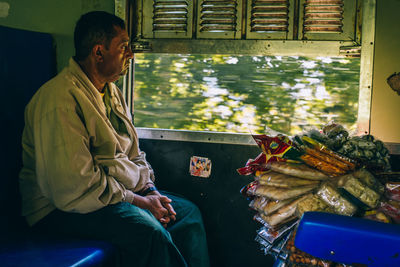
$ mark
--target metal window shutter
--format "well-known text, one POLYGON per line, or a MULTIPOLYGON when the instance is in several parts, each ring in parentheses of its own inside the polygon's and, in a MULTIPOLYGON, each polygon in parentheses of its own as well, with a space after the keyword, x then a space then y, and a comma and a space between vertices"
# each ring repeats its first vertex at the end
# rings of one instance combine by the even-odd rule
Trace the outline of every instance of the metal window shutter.
POLYGON ((355 25, 356 22, 357 0, 301 0, 300 4, 299 39, 306 40, 353 40, 356 38, 355 25))
POLYGON ((228 39, 241 39, 242 11, 243 0, 201 0, 198 1, 197 18, 197 38, 228 39))
POLYGON ((145 0, 143 4, 142 16, 143 22, 143 29, 142 33, 144 38, 192 38, 192 29, 193 5, 191 0, 145 0))
POLYGON ((249 0, 247 3, 247 12, 246 35, 246 39, 293 39, 294 0, 249 0))

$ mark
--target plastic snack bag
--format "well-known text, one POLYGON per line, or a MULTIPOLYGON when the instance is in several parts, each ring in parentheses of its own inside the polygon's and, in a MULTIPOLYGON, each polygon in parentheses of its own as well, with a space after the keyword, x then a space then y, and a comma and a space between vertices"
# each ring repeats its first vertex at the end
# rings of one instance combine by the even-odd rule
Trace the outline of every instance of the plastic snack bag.
POLYGON ((335 212, 336 213, 344 215, 352 216, 357 211, 357 207, 352 203, 340 195, 340 194, 333 186, 328 183, 324 183, 320 188, 316 194, 317 194, 320 199, 321 199, 327 204, 332 207, 335 212))
POLYGON ((385 184, 385 196, 390 199, 393 200, 400 201, 400 182, 394 182, 390 181, 385 184))
POLYGON ((267 164, 267 168, 273 171, 289 175, 300 178, 308 179, 313 180, 325 180, 329 178, 329 176, 303 163, 277 162, 279 161, 275 162, 271 162, 267 164))
POLYGON ((339 177, 337 183, 338 187, 343 189, 353 196, 354 197, 370 208, 375 208, 378 204, 379 200, 381 196, 379 194, 356 178, 351 174, 350 174, 339 177))
POLYGON ((266 172, 261 174, 255 178, 255 179, 259 181, 260 184, 278 187, 288 188, 292 187, 310 185, 314 185, 319 184, 319 180, 314 180, 299 178, 285 174, 280 173, 272 171, 268 172, 266 172))

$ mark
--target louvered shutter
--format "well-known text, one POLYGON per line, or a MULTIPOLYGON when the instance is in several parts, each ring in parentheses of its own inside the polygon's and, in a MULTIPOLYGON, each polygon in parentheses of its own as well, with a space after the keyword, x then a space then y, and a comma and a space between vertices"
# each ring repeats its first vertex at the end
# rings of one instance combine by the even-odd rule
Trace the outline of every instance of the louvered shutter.
POLYGON ((299 39, 318 40, 355 40, 355 28, 356 18, 357 0, 301 0, 300 9, 300 14, 299 39))
MULTIPOLYGON (((184 39, 196 41, 196 39, 211 40, 225 39, 230 40, 281 40, 342 41, 360 43, 360 24, 362 1, 353 0, 214 0, 137 0, 135 8, 139 17, 136 21, 135 39, 139 41, 144 40, 170 39, 172 43, 174 39, 184 39)), ((196 49, 197 42, 185 42, 187 49, 196 49)), ((153 45, 149 42, 147 50, 153 45)), ((353 47, 353 43, 345 44, 353 47)), ((248 47, 255 46, 251 43, 248 47)), ((237 49, 233 45, 231 49, 237 49)))
POLYGON ((146 0, 143 4, 143 38, 192 38, 192 31, 193 27, 192 23, 193 11, 193 5, 191 0, 146 0))
POLYGON ((197 38, 209 38, 216 39, 220 38, 233 39, 241 39, 242 11, 242 0, 198 0, 197 29, 197 38))
POLYGON ((247 6, 247 16, 246 39, 292 39, 293 36, 294 2, 293 0, 249 0, 247 6))

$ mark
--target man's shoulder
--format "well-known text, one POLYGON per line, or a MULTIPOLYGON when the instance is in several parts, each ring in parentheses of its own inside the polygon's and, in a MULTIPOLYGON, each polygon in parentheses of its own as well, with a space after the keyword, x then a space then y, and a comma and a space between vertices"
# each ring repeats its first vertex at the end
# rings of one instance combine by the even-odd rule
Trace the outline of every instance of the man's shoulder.
POLYGON ((68 102, 74 101, 73 93, 71 93, 76 87, 75 82, 72 76, 64 70, 58 74, 54 77, 42 85, 34 95, 27 106, 32 108, 39 106, 43 110, 53 109, 59 106, 64 107, 68 105, 68 102))
POLYGON ((57 95, 68 94, 69 91, 75 88, 76 88, 76 78, 69 72, 65 69, 48 81, 41 86, 38 91, 45 91, 46 95, 50 96, 55 94, 57 95))

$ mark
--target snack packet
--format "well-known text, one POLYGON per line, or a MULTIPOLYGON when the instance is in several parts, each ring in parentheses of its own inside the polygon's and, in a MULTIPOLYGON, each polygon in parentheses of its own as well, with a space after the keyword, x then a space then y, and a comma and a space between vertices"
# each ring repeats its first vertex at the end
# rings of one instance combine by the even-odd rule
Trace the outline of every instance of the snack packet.
POLYGON ((279 209, 275 212, 269 215, 265 215, 261 213, 259 215, 265 223, 266 222, 271 228, 275 229, 280 225, 281 225, 286 222, 287 222, 296 217, 295 213, 297 205, 300 201, 307 197, 307 195, 296 199, 279 209))
POLYGON ((259 184, 255 189, 254 194, 259 196, 263 196, 267 198, 278 200, 283 200, 297 197, 307 193, 318 187, 318 184, 301 186, 288 188, 283 188, 259 184))
POLYGON ((300 219, 304 213, 305 212, 313 211, 328 212, 332 213, 334 212, 332 208, 318 197, 318 196, 314 194, 310 194, 309 196, 301 201, 297 204, 296 214, 300 219))
POLYGON ((287 136, 283 135, 272 136, 262 135, 252 135, 257 144, 262 150, 266 157, 266 163, 277 161, 293 161, 298 162, 298 158, 302 153, 296 148, 291 140, 287 136))
POLYGON ((260 184, 278 187, 287 188, 300 186, 311 185, 315 185, 319 183, 319 181, 317 180, 312 180, 300 178, 272 171, 268 171, 270 172, 265 172, 260 175, 258 175, 255 179, 259 181, 260 184))
POLYGON ((372 220, 387 223, 391 223, 391 218, 388 216, 383 212, 378 210, 379 209, 373 209, 375 210, 366 211, 363 217, 363 218, 372 220))
POLYGON ((257 196, 250 202, 249 206, 253 209, 265 215, 267 215, 271 214, 280 208, 290 203, 294 199, 278 200, 274 200, 259 196, 257 196))
POLYGON ((317 194, 320 199, 321 199, 327 204, 332 207, 335 212, 335 213, 345 215, 352 216, 357 211, 357 207, 352 203, 345 198, 341 196, 339 192, 331 185, 328 183, 324 183, 320 188, 316 194, 317 194))
POLYGON ((277 162, 271 162, 267 164, 267 168, 273 171, 292 176, 311 180, 325 180, 329 178, 329 176, 303 163, 299 163, 283 162, 275 161, 277 162))
POLYGON ((399 202, 392 200, 388 200, 386 201, 382 201, 379 206, 379 210, 383 212, 391 218, 396 224, 400 224, 400 202, 399 202))
POLYGON ((337 184, 339 188, 342 188, 358 200, 362 202, 364 204, 373 209, 377 206, 380 198, 379 194, 356 178, 351 174, 347 174, 338 178, 337 184))
POLYGON ((396 182, 390 181, 385 184, 385 196, 391 200, 400 201, 400 182, 396 182))

